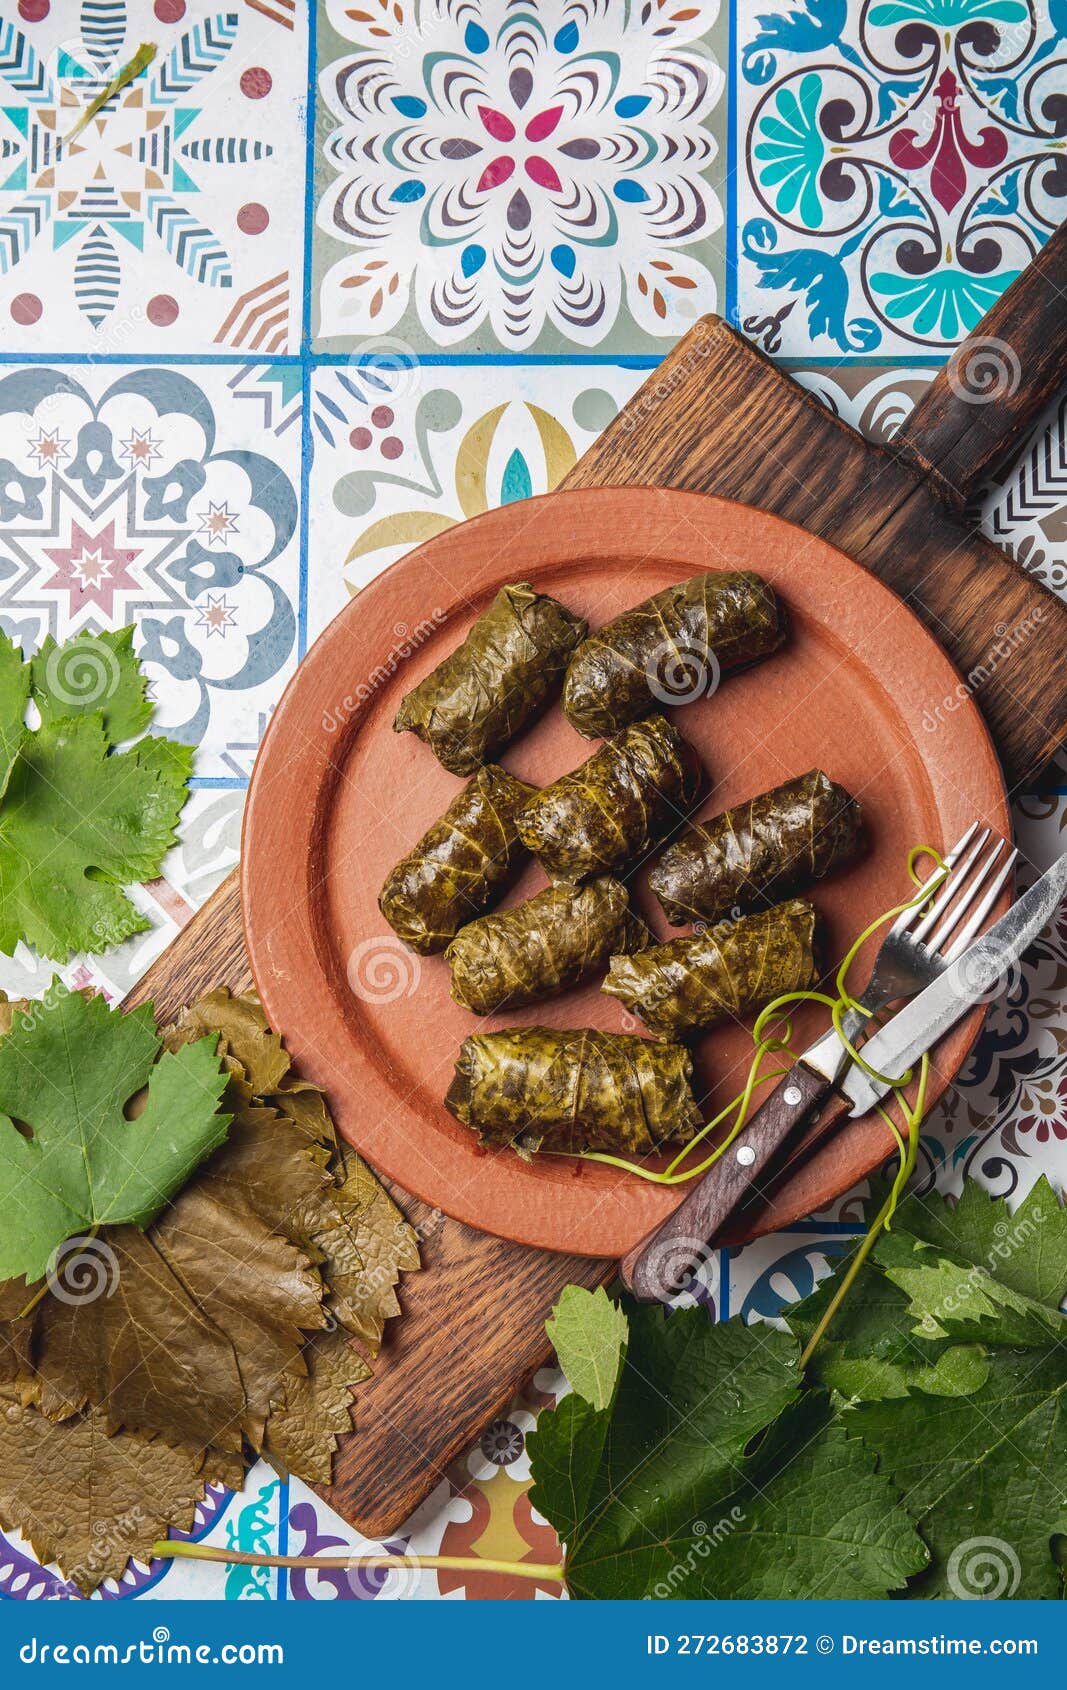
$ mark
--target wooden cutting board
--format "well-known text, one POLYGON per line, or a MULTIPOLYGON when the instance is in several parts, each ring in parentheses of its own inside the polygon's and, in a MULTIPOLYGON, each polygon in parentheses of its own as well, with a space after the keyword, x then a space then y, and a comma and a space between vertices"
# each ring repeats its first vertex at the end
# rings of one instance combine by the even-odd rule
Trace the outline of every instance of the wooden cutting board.
MULTIPOLYGON (((1067 609, 974 531, 967 503, 995 468, 1021 448, 1027 429, 1067 379, 1067 229, 1061 229, 933 382, 891 447, 872 447, 720 320, 706 317, 693 328, 567 477, 563 485, 653 484, 707 492, 763 507, 828 539, 894 587, 946 647, 984 711, 1001 754, 1010 790, 1025 789, 1067 737, 1067 609), (1000 396, 982 404, 990 374, 1000 396)), ((402 1282, 403 1318, 393 1323, 373 1378, 356 1395, 357 1428, 338 1453, 333 1486, 320 1488, 324 1499, 371 1538, 388 1535, 421 1502, 460 1453, 549 1355, 543 1322, 566 1282, 592 1286, 610 1277, 615 1264, 530 1250, 475 1232, 389 1186, 422 1238, 423 1270, 402 1282)), ((233 873, 127 998, 127 1007, 149 999, 164 1020, 213 985, 244 991, 252 985, 243 944, 237 874, 233 873)))

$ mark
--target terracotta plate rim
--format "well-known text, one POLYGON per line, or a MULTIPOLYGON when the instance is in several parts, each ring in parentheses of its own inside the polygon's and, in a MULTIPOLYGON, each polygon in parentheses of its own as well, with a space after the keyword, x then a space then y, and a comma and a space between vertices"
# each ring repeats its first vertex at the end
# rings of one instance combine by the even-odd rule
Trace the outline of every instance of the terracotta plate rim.
MULTIPOLYGON (((729 522, 731 512, 742 512, 806 547, 818 546, 821 565, 835 568, 835 594, 859 594, 886 616, 905 614, 914 656, 912 672, 925 674, 934 697, 953 694, 961 679, 946 653, 892 589, 828 542, 777 516, 710 495, 629 485, 552 493, 484 513, 416 547, 368 583, 319 635, 290 680, 264 734, 250 782, 242 826, 241 898, 245 940, 254 981, 267 1015, 305 1073, 324 1086, 340 1131, 381 1172, 423 1201, 472 1227, 529 1246, 594 1257, 620 1255, 680 1202, 686 1188, 667 1191, 618 1175, 642 1193, 633 1206, 642 1214, 638 1231, 609 1214, 596 1225, 564 1223, 523 1202, 522 1165, 509 1151, 484 1158, 486 1171, 459 1189, 448 1180, 449 1163, 468 1165, 472 1154, 445 1145, 436 1159, 420 1152, 413 1163, 410 1139, 353 1100, 381 1078, 358 1043, 320 960, 328 943, 311 882, 331 786, 340 775, 338 751, 354 730, 358 709, 335 741, 300 720, 319 682, 373 608, 394 598, 411 570, 462 532, 471 557, 468 600, 481 600, 517 574, 500 558, 509 530, 538 520, 552 532, 551 506, 557 506, 560 534, 586 517, 607 525, 611 551, 625 558, 630 522, 654 499, 661 522, 675 512, 679 521, 729 522), (276 782, 293 783, 293 762, 308 765, 308 811, 285 830, 269 826, 276 782), (298 887, 300 915, 277 927, 259 895, 280 873, 298 887)), ((940 762, 980 766, 988 788, 988 817, 1005 836, 1011 831, 1003 777, 987 727, 969 695, 954 713, 953 751, 937 746, 940 762)), ((833 1185, 804 1193, 804 1208, 789 1204, 793 1183, 752 1234, 788 1223, 832 1200, 880 1162, 888 1149, 883 1142, 874 1156, 866 1148, 833 1185)), ((943 1043, 931 1074, 930 1103, 934 1103, 959 1072, 980 1030, 987 1008, 974 1010, 943 1043)), ((582 560, 548 539, 545 571, 580 566, 582 560)), ((900 696, 884 686, 885 695, 899 708, 900 696)), ((681 543, 671 549, 685 566, 681 543)), ((836 639, 833 624, 821 624, 836 639)))

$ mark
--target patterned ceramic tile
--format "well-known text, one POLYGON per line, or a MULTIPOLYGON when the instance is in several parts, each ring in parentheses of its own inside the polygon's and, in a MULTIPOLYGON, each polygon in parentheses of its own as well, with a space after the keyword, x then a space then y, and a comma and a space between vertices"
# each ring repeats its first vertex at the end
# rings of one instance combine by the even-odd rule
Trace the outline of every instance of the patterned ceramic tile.
POLYGON ((306 84, 306 19, 300 6, 290 13, 237 0, 214 6, 180 0, 64 0, 58 5, 0 0, 0 314, 21 351, 172 354, 240 348, 263 355, 297 349, 303 278, 293 237, 303 218, 303 112, 306 84), (156 60, 69 141, 80 116, 144 40, 158 44, 156 60))
POLYGON ((394 334, 418 349, 510 350, 600 347, 623 353, 662 347, 721 298, 724 87, 726 24, 716 0, 676 8, 659 0, 534 0, 518 9, 500 0, 373 0, 361 9, 329 0, 320 16, 316 263, 317 335, 323 345, 355 344, 394 334))
POLYGON ((1029 0, 879 0, 861 5, 839 0, 771 0, 767 6, 739 6, 736 46, 739 313, 743 320, 779 319, 782 354, 940 351, 958 342, 1031 258, 1064 214, 1067 180, 1058 118, 1067 60, 1057 8, 1034 7, 1029 0))
POLYGON ((1021 565, 1037 574, 1051 588, 1067 598, 1067 398, 1060 398, 1051 405, 1017 460, 987 495, 982 510, 982 525, 988 536, 1007 550, 1021 565))
POLYGON ((834 1224, 821 1231, 812 1223, 807 1229, 791 1230, 760 1239, 744 1247, 729 1252, 729 1311, 749 1323, 778 1320, 782 1307, 809 1295, 833 1268, 837 1259, 849 1250, 861 1228, 856 1224, 834 1224))
POLYGON ((49 632, 60 640, 73 631, 138 624, 137 644, 153 683, 158 726, 197 748, 199 777, 247 778, 265 720, 296 660, 300 583, 298 502, 301 430, 292 423, 300 374, 285 366, 236 369, 213 365, 168 369, 37 365, 0 371, 0 624, 29 651, 49 632))
POLYGON ((314 373, 311 402, 314 451, 310 496, 315 526, 309 577, 309 635, 313 638, 356 590, 413 545, 489 508, 551 489, 641 383, 641 373, 621 367, 438 368, 420 365, 378 376, 364 370, 319 369, 314 373))
MULTIPOLYGON (((728 183, 723 76, 731 21, 715 4, 661 0, 328 0, 318 11, 318 92, 307 106, 305 5, 282 0, 0 0, 0 385, 0 624, 24 641, 135 620, 165 728, 199 745, 198 782, 160 879, 136 893, 151 930, 103 957, 73 959, 63 977, 122 996, 236 861, 245 782, 264 722, 302 648, 304 606, 312 637, 369 579, 413 544, 489 507, 551 488, 643 379, 619 359, 665 350, 696 313, 725 303, 725 250, 740 254, 738 317, 767 353, 797 360, 800 380, 870 438, 889 440, 931 376, 930 356, 951 344, 1049 233, 1067 195, 1062 152, 1062 5, 1015 0, 772 0, 734 5, 736 177, 728 183), (316 164, 312 309, 319 351, 301 361, 269 362, 299 345, 306 115, 316 164), (141 39, 159 41, 159 58, 72 147, 55 144, 141 39), (300 547, 301 476, 309 479, 310 544, 300 547), (229 363, 167 366, 211 350, 229 363), (545 363, 501 362, 532 351, 545 363)), ((921 1169, 946 1190, 969 1174, 1012 1196, 1045 1170, 1063 1184, 1067 1145, 1067 930, 1044 937, 994 1008, 961 1080, 926 1122, 921 1169)), ((208 1492, 194 1535, 244 1550, 451 1552, 483 1558, 550 1559, 553 1535, 529 1505, 526 1436, 538 1411, 567 1388, 560 1374, 543 1374, 499 1417, 387 1546, 369 1545, 305 1487, 256 1466, 242 1493, 208 1492)), ((445 1572, 293 1571, 174 1564, 130 1569, 100 1597, 553 1599, 557 1587, 445 1572)), ((769 1320, 824 1275, 862 1222, 862 1190, 808 1224, 707 1261, 696 1296, 714 1313, 769 1320)), ((1067 412, 1054 406, 982 505, 985 531, 1062 591, 1067 589, 1067 412)), ((1022 798, 1015 812, 1026 880, 1060 850, 1067 827, 1066 792, 1022 798)), ((74 1591, 0 1533, 0 1597, 72 1597, 74 1591)), ((0 965, 0 987, 40 995, 53 970, 24 951, 0 965)))

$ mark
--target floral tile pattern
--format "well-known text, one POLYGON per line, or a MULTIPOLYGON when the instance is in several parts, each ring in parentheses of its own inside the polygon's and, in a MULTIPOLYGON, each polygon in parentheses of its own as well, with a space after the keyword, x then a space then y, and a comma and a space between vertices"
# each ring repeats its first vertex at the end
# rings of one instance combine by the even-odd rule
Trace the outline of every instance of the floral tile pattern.
POLYGON ((777 318, 783 354, 943 352, 962 339, 1044 242, 1067 210, 1067 167, 1062 150, 1062 93, 1067 55, 1056 7, 1035 6, 1028 0, 823 0, 772 0, 768 7, 739 7, 734 74, 738 103, 738 284, 741 321, 777 318))
POLYGON ((497 0, 409 0, 405 7, 373 3, 362 9, 327 0, 319 38, 320 138, 316 264, 319 342, 397 335, 418 350, 446 347, 557 350, 564 344, 634 352, 661 345, 722 301, 722 204, 709 173, 721 171, 725 30, 716 0, 679 7, 614 0, 535 0, 518 10, 497 0))
POLYGON ((20 350, 82 349, 91 353, 212 351, 221 346, 271 354, 297 349, 302 273, 294 264, 292 232, 302 220, 303 101, 305 96, 306 26, 296 7, 288 28, 239 0, 214 6, 175 0, 62 0, 0 1, 0 319, 11 325, 20 350), (157 56, 78 136, 68 139, 84 111, 144 41, 157 43, 157 56))
POLYGON ((0 458, 0 625, 30 651, 49 633, 60 640, 73 632, 137 623, 137 646, 152 680, 159 722, 173 737, 197 746, 199 778, 247 778, 269 708, 296 659, 300 577, 299 528, 300 433, 285 397, 293 372, 284 367, 172 369, 156 366, 120 368, 38 365, 0 369, 0 458))
MULTIPOLYGON (((1047 237, 1067 206, 1062 0, 619 0, 359 0, 215 0, 0 0, 0 625, 31 650, 45 635, 134 624, 163 727, 198 747, 195 785, 161 877, 135 893, 151 927, 104 956, 73 958, 62 977, 121 999, 237 862, 245 787, 263 728, 304 648, 359 589, 412 545, 484 510, 552 488, 697 314, 722 310, 840 416, 879 442, 891 439, 947 351, 1047 237), (158 43, 157 58, 70 143, 63 138, 143 39, 158 43)), ((489 1427, 388 1545, 370 1545, 304 1486, 258 1464, 238 1495, 212 1487, 198 1511, 194 1536, 250 1552, 402 1551, 550 1561, 553 1535, 530 1505, 526 1438, 538 1411, 568 1388, 560 1373, 545 1371, 489 1427)), ((1067 925, 1035 947, 991 1013, 960 1080, 925 1123, 921 1175, 947 1191, 969 1174, 1013 1198, 1043 1173, 1067 1180, 1067 925)), ((555 1600, 558 1587, 465 1573, 132 1564, 98 1598, 555 1600)), ((692 1294, 714 1315, 769 1321, 822 1278, 862 1224, 863 1191, 851 1191, 816 1218, 738 1251, 713 1251, 692 1294)), ((989 537, 1067 596, 1067 404, 1057 402, 981 503, 989 537)), ((1061 790, 1021 797, 1014 810, 1024 883, 1064 848, 1067 776, 1061 790)), ((0 1534, 0 1597, 74 1599, 78 1595, 14 1533, 0 1534)), ((0 964, 0 988, 40 996, 54 968, 23 948, 0 964)))
POLYGON ((512 369, 438 368, 422 366, 378 376, 373 388, 361 371, 358 392, 351 371, 316 370, 311 395, 314 452, 310 497, 317 521, 315 554, 309 575, 309 635, 313 638, 359 588, 416 543, 489 508, 551 490, 642 382, 641 372, 615 366, 512 369))

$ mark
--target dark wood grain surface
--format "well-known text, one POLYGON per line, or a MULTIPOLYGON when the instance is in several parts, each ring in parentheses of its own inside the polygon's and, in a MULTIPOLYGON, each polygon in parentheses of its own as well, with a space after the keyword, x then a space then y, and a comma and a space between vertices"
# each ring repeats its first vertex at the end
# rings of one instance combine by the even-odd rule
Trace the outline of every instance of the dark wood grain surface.
MULTIPOLYGON (((1020 377, 1004 406, 962 406, 947 377, 938 377, 894 448, 871 446, 715 317, 698 323, 568 476, 564 485, 651 484, 709 492, 766 508, 829 540, 896 588, 949 651, 989 720, 1011 787, 1030 781, 1067 737, 1067 610, 976 532, 961 513, 967 495, 1019 437, 1064 377, 1065 318, 1062 308, 1067 231, 1062 229, 977 331, 1015 347, 1020 377)), ((549 1354, 543 1320, 563 1285, 573 1280, 590 1286, 612 1275, 614 1263, 554 1256, 501 1242, 433 1213, 392 1185, 393 1193, 423 1237, 424 1271, 406 1276, 401 1289, 403 1318, 393 1323, 374 1375, 357 1393, 357 1428, 338 1453, 334 1484, 321 1492, 338 1511, 373 1537, 389 1533, 423 1500, 451 1462, 549 1354)), ((242 939, 237 875, 231 876, 128 997, 129 1005, 151 998, 164 1017, 218 983, 242 991, 251 985, 242 939)))

